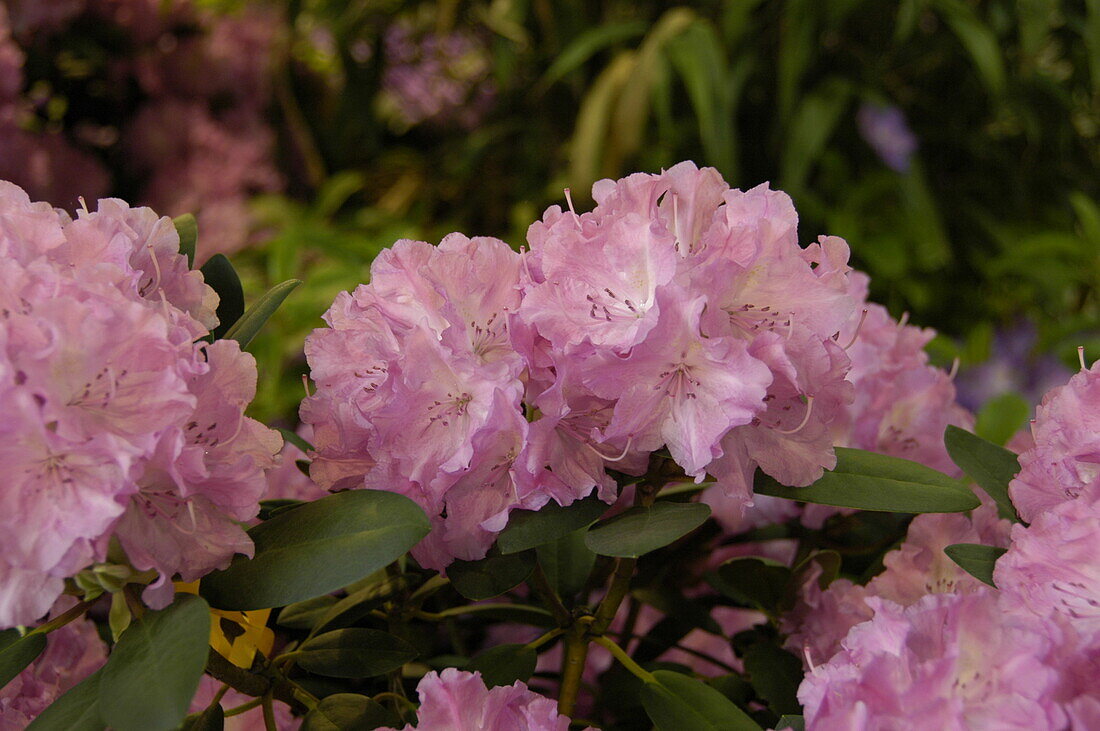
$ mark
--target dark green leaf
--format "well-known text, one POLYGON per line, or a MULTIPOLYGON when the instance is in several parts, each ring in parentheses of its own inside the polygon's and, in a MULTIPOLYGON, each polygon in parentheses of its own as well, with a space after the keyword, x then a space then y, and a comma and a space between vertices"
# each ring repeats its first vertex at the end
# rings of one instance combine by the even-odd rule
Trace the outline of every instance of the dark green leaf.
POLYGON ((974 65, 989 91, 995 95, 1003 91, 1005 86, 1005 74, 1001 46, 995 33, 981 21, 971 6, 961 0, 934 0, 934 5, 943 18, 948 27, 953 31, 971 58, 974 65))
POLYGON ((188 721, 181 727, 180 731, 223 731, 224 727, 224 711, 219 703, 208 707, 195 717, 188 721))
POLYGON ((815 565, 821 566, 821 572, 818 578, 818 585, 820 589, 824 590, 838 577, 843 559, 837 551, 829 550, 815 552, 804 559, 794 568, 794 584, 801 584, 800 577, 815 565))
POLYGON ((596 521, 609 507, 594 495, 564 507, 552 501, 537 511, 517 510, 510 513, 508 525, 498 537, 497 541, 501 554, 510 554, 537 547, 557 540, 596 521))
POLYGON ((260 501, 260 510, 258 518, 262 521, 266 521, 278 514, 298 507, 306 503, 300 500, 285 498, 275 498, 277 499, 264 500, 260 501))
POLYGON ((758 471, 754 486, 755 493, 814 503, 876 511, 915 513, 936 512, 962 512, 979 506, 981 501, 964 484, 928 467, 911 461, 860 450, 837 447, 837 466, 808 487, 787 487, 758 471))
POLYGON ((964 543, 948 545, 944 550, 945 554, 963 569, 976 578, 991 586, 995 586, 993 579, 994 568, 997 559, 1005 553, 1007 549, 985 545, 964 543))
POLYGON ((650 507, 634 507, 611 519, 590 529, 586 537, 586 546, 599 555, 634 558, 672 543, 698 527, 710 516, 710 507, 701 503, 677 503, 661 501, 650 507))
POLYGON ((537 662, 537 652, 522 644, 504 644, 492 648, 473 658, 464 669, 471 672, 480 672, 485 683, 489 687, 511 685, 517 681, 527 682, 534 673, 537 662))
POLYGON ((456 591, 466 598, 477 601, 497 596, 513 588, 525 580, 534 569, 536 559, 534 551, 500 556, 490 556, 478 561, 456 561, 447 568, 447 575, 456 591))
POLYGON ((282 609, 279 613, 277 623, 281 626, 293 629, 307 630, 313 628, 318 621, 327 614, 338 601, 336 597, 329 595, 323 595, 289 605, 282 609))
POLYGON ((210 613, 206 602, 194 595, 182 594, 165 610, 147 612, 141 619, 134 621, 120 637, 103 669, 99 690, 100 713, 107 724, 118 731, 155 731, 175 728, 186 714, 204 671, 210 630, 210 613))
POLYGON ((286 298, 297 286, 301 284, 301 280, 291 279, 276 285, 258 299, 225 333, 224 338, 237 340, 242 350, 246 348, 264 325, 286 298))
POLYGON ((991 497, 996 501, 1000 517, 1019 522, 1008 493, 1008 484, 1021 469, 1016 455, 1010 451, 955 426, 949 425, 945 431, 944 442, 951 459, 991 497))
POLYGON ((245 304, 243 291, 239 277, 232 265, 226 257, 219 253, 212 256, 201 268, 206 284, 212 287, 219 296, 219 302, 216 313, 220 324, 212 331, 213 340, 222 339, 226 333, 240 318, 244 314, 245 304))
POLYGON ((775 714, 800 713, 802 709, 797 699, 797 690, 804 676, 801 660, 790 653, 770 643, 758 643, 748 649, 743 657, 745 670, 752 685, 758 694, 775 714))
POLYGON ((21 637, 18 630, 10 629, 0 633, 0 688, 4 687, 35 659, 46 648, 46 633, 36 633, 21 637))
POLYGON ((976 417, 975 434, 1001 447, 1026 424, 1031 414, 1032 407, 1026 399, 1016 393, 1006 392, 987 401, 980 409, 976 417))
POLYGON ((539 546, 536 550, 538 560, 551 585, 561 597, 568 599, 577 594, 584 586, 596 560, 596 555, 585 545, 586 529, 581 528, 553 542, 539 546))
POLYGON ((202 580, 200 592, 215 608, 245 610, 282 606, 332 592, 368 575, 399 558, 429 532, 429 523, 423 511, 409 499, 396 493, 371 490, 353 490, 336 494, 308 503, 252 528, 249 533, 255 544, 255 557, 250 560, 238 555, 228 569, 210 574, 202 580))
POLYGON ((769 613, 774 613, 786 594, 792 573, 788 567, 771 559, 760 557, 745 557, 733 559, 721 565, 707 577, 708 582, 720 593, 742 604, 760 609, 769 613))
POLYGON ((398 637, 382 631, 362 628, 348 628, 325 633, 307 640, 294 651, 293 656, 299 666, 310 672, 329 677, 346 678, 362 678, 380 675, 399 668, 416 657, 418 653, 412 645, 398 637))
POLYGON ((805 731, 806 728, 804 716, 800 715, 783 714, 780 718, 775 727, 776 731, 805 731))
POLYGON ((761 727, 741 709, 715 689, 686 675, 665 670, 659 670, 653 673, 658 682, 644 684, 640 692, 641 701, 647 713, 659 731, 760 731, 761 727))
POLYGON ((195 257, 198 231, 196 218, 193 214, 187 213, 174 218, 173 223, 180 240, 179 252, 187 256, 188 267, 193 269, 195 257))
POLYGON ((326 631, 350 626, 366 615, 393 595, 397 589, 407 582, 408 578, 406 574, 390 576, 384 571, 380 570, 348 589, 350 593, 335 603, 318 619, 313 628, 314 632, 326 631))
POLYGON ((367 696, 348 693, 337 693, 323 698, 314 709, 307 714, 301 726, 301 731, 346 731, 350 729, 369 729, 381 727, 396 727, 401 725, 400 719, 384 707, 367 696))
POLYGON ((101 715, 99 700, 100 683, 103 673, 102 668, 86 678, 57 699, 29 724, 26 731, 103 731, 107 726, 101 715))

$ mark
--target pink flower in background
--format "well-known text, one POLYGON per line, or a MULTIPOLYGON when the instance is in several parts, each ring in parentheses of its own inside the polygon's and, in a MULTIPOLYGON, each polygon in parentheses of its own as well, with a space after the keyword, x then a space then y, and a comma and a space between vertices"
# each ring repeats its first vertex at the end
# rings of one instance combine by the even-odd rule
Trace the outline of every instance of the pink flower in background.
POLYGON ((998 600, 996 591, 986 588, 970 594, 930 594, 908 608, 877 598, 868 600, 875 617, 853 628, 843 642, 843 649, 828 662, 809 671, 797 693, 804 707, 807 726, 817 729, 905 728, 918 719, 929 728, 962 730, 981 728, 1017 729, 1064 728, 1067 718, 1056 698, 1060 672, 1050 659, 1061 633, 1052 624, 1034 621, 1006 610, 998 600))
POLYGON ((907 172, 913 155, 918 147, 917 139, 909 127, 902 110, 894 106, 883 106, 865 103, 858 110, 856 120, 860 134, 887 166, 899 173, 907 172))
POLYGON ((479 673, 464 672, 453 668, 448 668, 439 673, 429 672, 418 684, 420 703, 417 726, 407 725, 403 731, 414 731, 418 729, 447 729, 451 731, 568 731, 570 718, 558 714, 556 702, 530 691, 524 683, 518 681, 512 685, 487 688, 479 673))
MULTIPOLYGON (((107 657, 107 649, 91 621, 79 619, 49 634, 46 647, 42 654, 10 682, 0 690, 0 731, 21 731, 60 696, 103 665, 107 657)), ((66 598, 58 603, 67 607, 73 601, 66 598)))
POLYGON ((281 443, 277 434, 242 415, 255 390, 255 362, 231 341, 195 344, 213 323, 217 297, 188 266, 170 219, 108 199, 94 212, 83 211, 75 221, 43 204, 33 204, 17 186, 0 182, 0 252, 0 404, 6 417, 0 425, 0 452, 13 471, 0 492, 0 547, 0 627, 31 623, 44 614, 62 590, 63 580, 104 557, 110 537, 117 535, 137 567, 160 571, 158 604, 171 600, 171 578, 178 572, 192 579, 228 562, 234 552, 250 552, 251 544, 237 523, 254 517, 265 484, 263 474, 281 443))
POLYGON ((1021 471, 1009 486, 1009 494, 1020 516, 1026 521, 1032 521, 1061 503, 1079 499, 1093 501, 1100 495, 1100 362, 1073 376, 1066 385, 1052 389, 1045 395, 1036 410, 1036 416, 1031 429, 1035 445, 1020 454, 1021 471))
MULTIPOLYGON (((266 731, 262 707, 256 707, 247 711, 224 719, 224 731, 266 731)), ((200 681, 198 689, 189 709, 189 713, 200 713, 208 707, 223 684, 208 675, 203 675, 200 681)), ((301 720, 294 717, 289 707, 285 703, 275 702, 273 706, 276 729, 280 731, 289 731, 300 728, 301 720)), ((255 699, 229 687, 222 697, 220 704, 224 710, 236 707, 255 699)))

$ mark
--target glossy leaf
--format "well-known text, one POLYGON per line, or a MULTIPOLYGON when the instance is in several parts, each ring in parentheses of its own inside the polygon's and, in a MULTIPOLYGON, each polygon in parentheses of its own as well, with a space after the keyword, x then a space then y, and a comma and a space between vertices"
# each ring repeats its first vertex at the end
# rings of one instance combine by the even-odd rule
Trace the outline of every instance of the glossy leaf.
POLYGON ((596 561, 596 554, 585 545, 587 530, 582 528, 571 533, 553 542, 539 546, 536 550, 538 561, 547 577, 550 584, 561 597, 568 599, 577 594, 583 587, 596 561))
POLYGON ((188 213, 173 218, 173 223, 180 240, 180 244, 179 251, 187 257, 188 267, 193 268, 195 259, 198 233, 197 220, 193 214, 188 213))
POLYGON ((995 500, 1001 517, 1020 522, 1008 493, 1008 486, 1010 482, 1021 469, 1016 455, 1008 450, 962 429, 949 424, 945 431, 944 442, 951 459, 991 497, 995 500))
POLYGON ((634 558, 670 544, 699 527, 710 515, 710 507, 700 503, 678 503, 661 501, 650 507, 639 506, 632 508, 602 524, 590 529, 586 537, 586 546, 599 555, 634 558))
POLYGON ((263 326, 279 307, 286 298, 297 286, 301 284, 301 280, 293 279, 277 284, 260 297, 225 333, 224 338, 237 340, 242 350, 247 347, 263 326))
POLYGON ((471 672, 480 672, 485 683, 489 687, 511 685, 517 681, 527 682, 535 671, 537 662, 537 652, 523 644, 503 644, 492 648, 473 658, 464 669, 471 672))
POLYGON ((797 699, 797 691, 804 674, 801 660, 787 651, 770 643, 759 643, 752 646, 745 652, 743 660, 745 671, 758 696, 766 702, 771 710, 777 714, 801 712, 802 708, 797 699))
POLYGON ((314 446, 294 431, 284 428, 278 428, 277 431, 279 431, 285 442, 288 442, 302 451, 307 453, 314 450, 314 446))
POLYGON ((224 711, 219 702, 218 703, 208 707, 196 716, 188 721, 181 727, 180 731, 223 731, 225 723, 224 711))
POLYGON ((447 574, 453 587, 464 597, 477 601, 497 596, 513 588, 525 580, 534 569, 536 559, 534 551, 499 556, 490 556, 478 561, 456 561, 448 567, 447 574))
POLYGON ((102 669, 92 674, 63 694, 32 721, 26 731, 103 731, 107 725, 102 717, 99 702, 100 683, 103 673, 102 669))
POLYGON ((745 557, 733 559, 723 564, 707 577, 708 582, 719 592, 741 604, 757 608, 769 613, 774 613, 786 594, 792 573, 788 567, 772 559, 761 557, 745 557))
POLYGON ((912 461, 849 448, 836 448, 837 466, 807 487, 787 487, 758 471, 754 486, 756 493, 806 502, 865 510, 912 513, 939 512, 961 512, 980 506, 978 498, 963 484, 938 471, 912 461))
POLYGON ((10 681, 21 673, 46 648, 46 633, 33 633, 22 637, 17 629, 8 629, 0 633, 0 688, 6 686, 10 681))
POLYGON ((537 511, 517 510, 510 513, 508 525, 498 536, 497 544, 502 554, 511 554, 553 542, 596 521, 610 507, 593 495, 564 507, 552 501, 537 511))
POLYGON ((229 260, 221 253, 212 255, 201 268, 206 284, 212 287, 219 296, 219 303, 216 310, 219 325, 211 332, 214 340, 223 338, 228 330, 238 321, 245 311, 244 294, 239 277, 229 260))
POLYGON ((640 20, 615 23, 607 23, 590 28, 581 33, 557 55, 538 83, 540 88, 546 88, 578 68, 595 54, 611 46, 638 36, 646 31, 648 24, 640 20))
POLYGON ((761 731, 761 727, 741 709, 715 689, 686 675, 666 670, 659 670, 653 673, 657 681, 644 683, 639 695, 647 714, 659 731, 761 731))
POLYGON ((994 586, 993 575, 996 561, 1006 552, 1005 548, 975 544, 964 543, 948 545, 944 550, 945 554, 971 575, 990 586, 994 586))
POLYGON ((361 678, 377 676, 395 670, 417 657, 417 650, 406 641, 394 635, 377 630, 362 628, 348 628, 325 633, 306 640, 291 654, 297 664, 307 671, 328 677, 347 678, 361 678))
POLYGON ((330 595, 323 595, 292 604, 285 607, 278 614, 277 623, 281 626, 293 629, 307 630, 313 628, 321 618, 325 616, 339 600, 335 597, 330 595))
POLYGON ((332 592, 368 575, 399 558, 429 532, 429 523, 422 510, 409 499, 395 493, 371 490, 351 490, 305 504, 248 530, 255 544, 255 557, 251 560, 238 555, 228 569, 210 574, 201 581, 200 592, 215 608, 245 610, 283 606, 332 592))
POLYGON ((380 727, 395 727, 401 725, 401 721, 390 711, 367 696, 349 693, 338 693, 324 697, 305 717, 300 731, 345 731, 349 729, 370 729, 380 727))
POLYGON ((317 621, 312 628, 314 633, 346 627, 350 626, 388 599, 400 587, 408 581, 408 576, 404 574, 389 576, 385 571, 381 570, 348 588, 349 594, 333 604, 317 621))
POLYGON ((163 610, 147 612, 142 618, 134 621, 121 636, 102 671, 99 692, 100 713, 107 724, 118 731, 151 731, 174 729, 186 714, 203 673, 207 656, 210 631, 210 613, 206 602, 193 594, 179 594, 172 605, 163 610))

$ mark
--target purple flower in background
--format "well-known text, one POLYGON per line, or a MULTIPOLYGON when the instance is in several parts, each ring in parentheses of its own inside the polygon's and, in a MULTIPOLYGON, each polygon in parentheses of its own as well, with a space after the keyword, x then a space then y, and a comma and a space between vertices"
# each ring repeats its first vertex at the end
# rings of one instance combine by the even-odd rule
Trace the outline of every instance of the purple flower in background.
POLYGON ((911 158, 918 146, 917 140, 907 124, 904 114, 898 107, 864 103, 857 112, 857 124, 861 135, 888 167, 900 173, 908 171, 911 158))
POLYGON ((443 34, 421 32, 409 21, 401 20, 388 27, 384 40, 386 65, 382 79, 382 102, 403 125, 411 127, 422 122, 455 123, 466 128, 473 128, 484 115, 495 96, 495 87, 490 77, 490 58, 484 43, 477 35, 466 31, 455 31, 443 34))
POLYGON ((1037 331, 1033 323, 1022 321, 1005 329, 995 332, 989 358, 983 363, 962 369, 956 379, 959 403, 972 410, 978 410, 987 400, 1007 392, 1016 392, 1022 395, 1029 404, 1037 404, 1045 393, 1067 381, 1072 373, 1052 354, 1036 354, 1037 331))

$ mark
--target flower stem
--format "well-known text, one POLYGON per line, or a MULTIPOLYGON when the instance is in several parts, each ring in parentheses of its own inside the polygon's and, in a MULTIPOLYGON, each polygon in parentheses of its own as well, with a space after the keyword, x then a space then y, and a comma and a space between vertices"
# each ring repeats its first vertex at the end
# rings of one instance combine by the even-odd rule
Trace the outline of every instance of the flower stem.
POLYGON ((258 706, 263 702, 263 698, 254 698, 245 703, 224 711, 223 716, 226 718, 242 714, 258 706))
POLYGON ((562 677, 558 702, 558 710, 559 714, 571 717, 574 711, 586 662, 588 650, 587 624, 577 621, 570 628, 566 636, 562 665, 562 677))
POLYGON ((28 634, 48 633, 60 628, 81 616, 99 599, 96 599, 80 602, 56 617, 29 631, 28 634))
POLYGON ((534 650, 543 645, 555 639, 559 636, 565 633, 566 630, 562 628, 556 628, 545 633, 534 640, 526 644, 527 648, 534 650))
POLYGON ((617 644, 609 639, 605 636, 597 636, 593 641, 609 650, 614 657, 630 672, 644 682, 649 683, 656 683, 657 681, 654 675, 645 670, 639 665, 617 644))
POLYGON ((274 714, 273 703, 273 696, 270 690, 261 698, 261 703, 263 711, 263 718, 266 731, 278 731, 278 729, 274 714))

